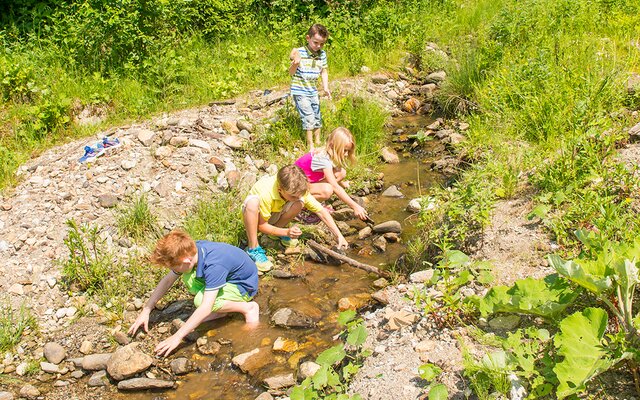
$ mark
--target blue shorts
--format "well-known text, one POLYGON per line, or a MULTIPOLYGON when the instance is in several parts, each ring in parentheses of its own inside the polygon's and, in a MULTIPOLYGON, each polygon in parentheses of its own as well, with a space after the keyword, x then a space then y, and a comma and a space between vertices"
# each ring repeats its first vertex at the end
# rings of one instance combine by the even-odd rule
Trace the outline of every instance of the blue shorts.
POLYGON ((322 122, 320 108, 319 96, 317 94, 314 96, 309 96, 293 95, 293 99, 302 121, 302 126, 303 130, 311 130, 323 127, 322 126, 322 122))

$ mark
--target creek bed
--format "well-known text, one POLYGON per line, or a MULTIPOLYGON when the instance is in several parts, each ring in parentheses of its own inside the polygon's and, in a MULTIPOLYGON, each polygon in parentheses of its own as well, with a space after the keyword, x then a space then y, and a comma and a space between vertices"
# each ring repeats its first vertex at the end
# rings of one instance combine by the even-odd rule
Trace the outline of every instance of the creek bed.
MULTIPOLYGON (((199 354, 194 343, 188 343, 172 354, 171 358, 186 357, 198 365, 199 371, 181 376, 176 390, 161 392, 148 392, 117 394, 119 398, 147 400, 168 399, 253 399, 265 390, 261 382, 268 377, 296 371, 300 362, 313 359, 322 351, 335 344, 332 338, 340 329, 335 322, 338 315, 337 302, 342 298, 371 293, 377 290, 371 285, 377 277, 344 264, 339 266, 317 264, 303 260, 293 269, 302 278, 278 279, 268 276, 261 278, 259 293, 256 299, 261 308, 260 325, 252 330, 246 330, 241 316, 234 316, 204 324, 196 330, 210 340, 226 343, 217 354, 210 356, 199 354), (284 307, 291 307, 313 318, 317 323, 313 329, 290 329, 272 326, 269 319, 275 311, 284 307), (231 364, 232 356, 262 348, 271 354, 265 365, 248 374, 241 372, 231 364), (297 342, 298 350, 286 353, 272 351, 273 344, 279 337, 297 342)), ((379 193, 369 196, 368 211, 376 223, 392 220, 401 222, 403 229, 400 242, 388 245, 386 253, 375 253, 371 245, 371 239, 358 240, 357 235, 346 239, 356 246, 347 253, 351 257, 372 265, 392 265, 405 251, 404 245, 416 232, 416 217, 405 210, 409 200, 425 194, 432 185, 445 182, 441 175, 430 171, 427 150, 418 158, 401 156, 400 164, 386 164, 381 167, 384 177, 384 189, 395 184, 403 194, 403 198, 382 197, 379 193)), ((428 118, 417 116, 395 118, 389 126, 390 134, 402 128, 405 134, 412 134, 432 121, 428 118)))

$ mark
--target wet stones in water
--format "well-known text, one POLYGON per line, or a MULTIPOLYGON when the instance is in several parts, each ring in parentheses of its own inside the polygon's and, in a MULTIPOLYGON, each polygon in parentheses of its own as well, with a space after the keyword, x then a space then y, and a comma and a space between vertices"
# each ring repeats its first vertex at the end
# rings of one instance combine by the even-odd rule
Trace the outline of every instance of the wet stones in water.
POLYGON ((347 221, 352 219, 356 217, 355 216, 354 211, 350 208, 342 208, 338 210, 337 210, 332 213, 332 217, 337 221, 347 221))
POLYGON ((112 378, 119 381, 135 375, 140 372, 144 371, 151 366, 153 362, 153 358, 138 349, 138 343, 133 343, 115 351, 107 363, 107 371, 112 378))
POLYGON ((185 357, 181 357, 171 361, 170 366, 173 373, 177 375, 181 375, 186 374, 194 370, 194 366, 192 362, 185 357))
POLYGON ((372 244, 375 249, 380 252, 383 253, 387 250, 386 249, 387 242, 384 236, 379 236, 374 240, 372 244))
POLYGON ((391 232, 398 233, 398 234, 402 232, 402 228, 400 222, 392 220, 378 224, 373 227, 373 232, 378 233, 386 233, 391 232))
POLYGON ((366 293, 361 293, 353 296, 342 298, 338 301, 338 307, 339 311, 352 310, 356 310, 360 309, 364 307, 369 303, 372 298, 370 294, 366 293))
POLYGON ((371 236, 373 232, 373 229, 369 226, 367 226, 359 231, 358 234, 358 238, 361 240, 365 239, 371 236))
POLYGON ((386 189, 382 194, 383 197, 401 198, 404 197, 404 196, 395 185, 392 185, 386 189))
POLYGON ((381 149, 381 156, 386 163, 392 164, 396 164, 400 162, 399 157, 396 152, 392 149, 388 147, 385 147, 381 149))
POLYGON ((273 270, 271 274, 272 277, 280 279, 288 279, 297 278, 303 275, 297 274, 296 274, 290 271, 286 270, 273 270))
POLYGON ((119 390, 127 390, 132 391, 137 390, 160 389, 169 389, 175 387, 175 381, 170 381, 157 379, 143 378, 135 378, 119 382, 117 386, 119 390))
POLYGON ((216 341, 211 340, 207 337, 199 337, 196 342, 197 347, 200 353, 207 355, 215 355, 220 351, 221 347, 220 343, 216 341))
POLYGON ((373 282, 373 287, 376 288, 380 289, 385 287, 389 285, 389 282, 384 278, 379 278, 373 282))
POLYGON ((288 308, 283 308, 276 311, 272 316, 271 321, 274 325, 284 327, 305 328, 309 328, 315 326, 315 323, 312 318, 298 311, 288 308))
POLYGON ((266 384, 270 390, 277 390, 285 388, 290 387, 296 384, 296 382, 293 373, 286 373, 288 374, 283 374, 270 377, 264 380, 264 384, 266 384))
POLYGON ((275 351, 290 353, 298 350, 299 345, 296 341, 279 337, 274 342, 272 350, 275 351))
POLYGON ((257 348, 253 350, 233 357, 232 363, 239 368, 245 373, 252 375, 261 368, 273 362, 271 352, 269 348, 257 348))

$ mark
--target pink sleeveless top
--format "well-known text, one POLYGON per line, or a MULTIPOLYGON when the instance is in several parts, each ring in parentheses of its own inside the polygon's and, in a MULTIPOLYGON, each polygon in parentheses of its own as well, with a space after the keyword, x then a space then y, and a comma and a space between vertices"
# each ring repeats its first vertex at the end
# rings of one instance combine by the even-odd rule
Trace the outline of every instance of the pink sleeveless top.
POLYGON ((310 183, 316 183, 324 179, 324 172, 321 170, 317 171, 313 171, 311 167, 313 156, 314 155, 310 152, 305 154, 297 160, 296 159, 295 165, 299 166, 304 172, 307 178, 310 183))

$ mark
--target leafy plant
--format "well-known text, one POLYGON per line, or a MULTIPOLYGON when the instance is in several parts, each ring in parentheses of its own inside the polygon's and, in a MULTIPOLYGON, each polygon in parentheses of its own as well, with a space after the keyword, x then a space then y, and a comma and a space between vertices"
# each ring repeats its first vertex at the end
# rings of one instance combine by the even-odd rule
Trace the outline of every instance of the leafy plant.
POLYGON ((338 400, 360 400, 361 396, 357 395, 351 396, 345 394, 349 381, 358 371, 364 359, 370 354, 361 348, 368 335, 362 318, 356 318, 356 312, 352 310, 340 312, 338 323, 346 328, 338 335, 346 344, 341 343, 324 351, 317 357, 316 362, 320 365, 320 369, 311 377, 306 378, 302 383, 292 389, 289 397, 293 400, 329 399, 338 400))
POLYGON ((183 222, 184 229, 194 238, 201 240, 205 240, 218 241, 238 245, 244 236, 244 226, 242 221, 240 208, 241 204, 237 201, 238 195, 236 192, 230 192, 216 194, 209 198, 199 200, 194 207, 194 209, 183 222))
POLYGON ((444 400, 448 399, 448 391, 445 385, 441 383, 436 382, 437 377, 442 373, 441 369, 435 365, 430 363, 421 365, 418 369, 418 373, 421 378, 429 382, 429 384, 426 388, 428 392, 428 400, 444 400))

